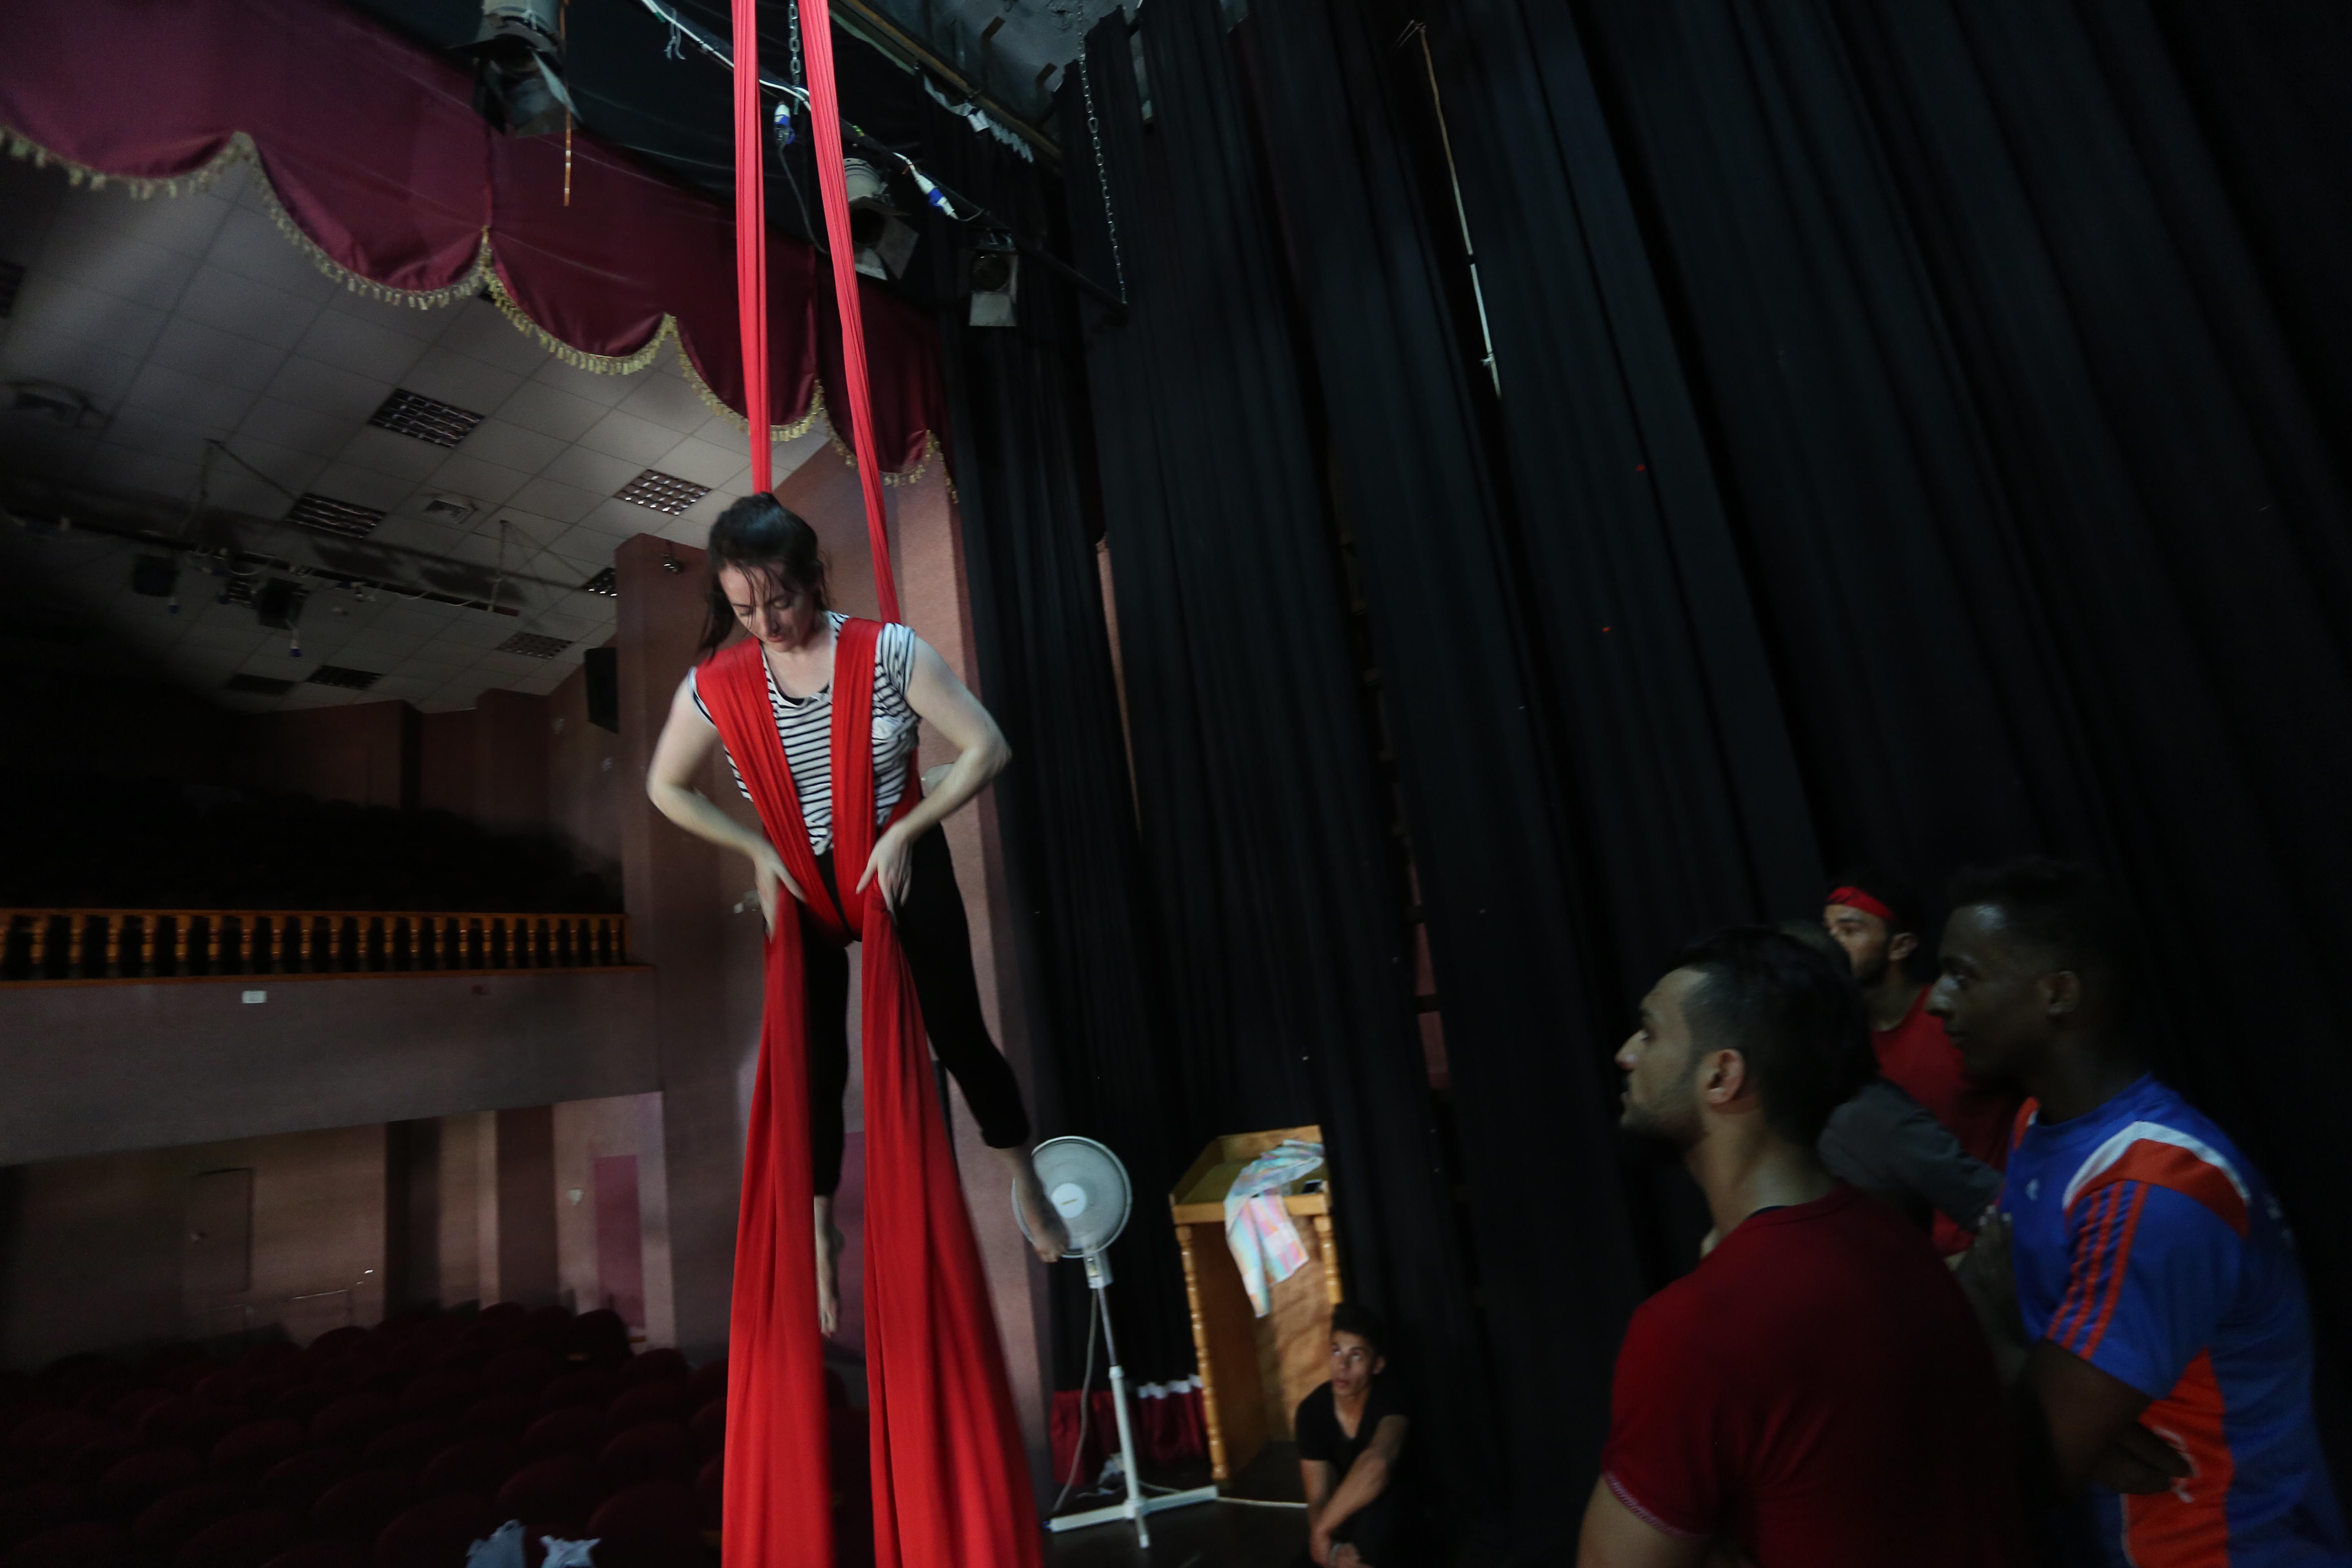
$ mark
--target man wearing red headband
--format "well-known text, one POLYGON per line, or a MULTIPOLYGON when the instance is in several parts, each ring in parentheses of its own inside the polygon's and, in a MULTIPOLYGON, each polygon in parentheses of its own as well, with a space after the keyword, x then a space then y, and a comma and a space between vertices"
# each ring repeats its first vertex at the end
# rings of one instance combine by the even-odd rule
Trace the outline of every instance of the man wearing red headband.
MULTIPOLYGON (((1825 899, 1824 925, 1848 955, 1874 1028, 1874 1042, 1883 1076, 1906 1092, 1954 1134, 1970 1155, 1999 1170, 2006 1168, 2009 1133, 2020 1101, 2012 1091, 1977 1086, 1968 1079, 1941 1019, 1926 1011, 1929 985, 1911 973, 1911 963, 1920 947, 1916 903, 1903 884, 1877 868, 1856 868, 1843 875, 1825 899)), ((1937 1247, 1948 1256, 1966 1250, 1972 1236, 1940 1213, 1933 1219, 1937 1247)))

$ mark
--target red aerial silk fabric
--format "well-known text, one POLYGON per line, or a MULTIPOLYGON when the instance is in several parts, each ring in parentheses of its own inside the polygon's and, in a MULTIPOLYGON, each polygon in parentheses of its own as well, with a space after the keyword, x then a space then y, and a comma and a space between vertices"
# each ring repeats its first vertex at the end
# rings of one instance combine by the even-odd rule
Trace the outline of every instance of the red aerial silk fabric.
MULTIPOLYGON (((736 262, 743 363, 745 367, 744 405, 749 428, 752 490, 763 493, 773 489, 767 364, 767 256, 764 189, 764 116, 759 79, 757 0, 732 0, 732 72, 734 91, 736 262)), ((895 619, 895 606, 885 599, 886 615, 895 619)))
MULTIPOLYGON (((898 620, 898 600, 891 569, 881 484, 878 470, 859 283, 847 206, 845 162, 832 52, 828 0, 802 0, 801 22, 809 81, 817 170, 841 326, 841 344, 856 458, 865 504, 872 559, 883 620, 898 620)), ((736 0, 739 6, 748 7, 754 0, 736 0)))
MULTIPOLYGON (((523 312, 556 340, 591 354, 625 358, 645 348, 674 317, 683 351, 711 392, 739 412, 746 405, 733 221, 723 204, 682 186, 584 132, 575 138, 572 204, 562 205, 562 138, 512 139, 491 132, 472 109, 467 71, 336 0, 74 0, 69 5, 0 0, 0 127, 68 162, 117 177, 166 180, 200 170, 245 132, 291 220, 340 266, 390 288, 424 293, 460 282, 475 263, 487 230, 499 279, 523 312)), ((929 315, 878 287, 859 290, 872 365, 872 450, 887 471, 915 468, 947 428, 937 338, 929 315)), ((835 368, 832 290, 813 247, 780 235, 772 245, 765 291, 772 416, 781 424, 803 417, 823 388, 835 412, 851 399, 845 371, 835 368)))
MULTIPOLYGON (((827 941, 862 942, 860 995, 866 1128, 866 1304, 877 1568, 1037 1568, 1041 1551, 1026 1465, 980 1258, 935 1092, 919 1003, 878 884, 854 890, 878 836, 870 722, 877 622, 853 618, 841 632, 835 656, 831 754, 836 871, 845 907, 836 910, 824 891, 771 707, 758 644, 745 640, 719 653, 698 672, 698 685, 761 817, 827 941)), ((815 1313, 803 944, 801 923, 788 913, 768 941, 763 1022, 740 1215, 729 1375, 724 1560, 727 1568, 833 1568, 824 1387, 815 1313)), ((920 797, 910 775, 893 821, 920 797)))

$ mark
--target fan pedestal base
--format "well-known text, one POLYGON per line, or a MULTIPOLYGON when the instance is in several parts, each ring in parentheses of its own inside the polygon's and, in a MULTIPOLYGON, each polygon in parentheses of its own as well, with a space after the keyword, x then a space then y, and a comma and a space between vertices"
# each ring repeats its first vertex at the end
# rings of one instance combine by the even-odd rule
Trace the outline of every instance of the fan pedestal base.
POLYGON ((1132 1519, 1138 1528, 1139 1545, 1150 1546, 1149 1528, 1143 1515, 1216 1500, 1220 1495, 1213 1484, 1171 1494, 1152 1495, 1073 1514, 1054 1517, 1046 1521, 1048 1530, 1058 1532, 1132 1519))

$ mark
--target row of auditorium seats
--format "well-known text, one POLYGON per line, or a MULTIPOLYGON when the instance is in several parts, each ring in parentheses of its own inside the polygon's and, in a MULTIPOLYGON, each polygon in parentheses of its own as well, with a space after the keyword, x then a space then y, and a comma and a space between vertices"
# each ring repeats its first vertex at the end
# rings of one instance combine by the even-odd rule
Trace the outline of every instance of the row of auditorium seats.
POLYGON ((161 780, 63 774, 0 773, 0 811, 11 821, 40 824, 0 859, 0 908, 482 910, 508 912, 600 912, 618 909, 614 890, 549 836, 490 831, 444 810, 409 810, 161 780))
MULTIPOLYGON (((417 1315, 329 1332, 305 1347, 268 1343, 225 1363, 189 1344, 156 1351, 134 1366, 93 1356, 68 1357, 37 1374, 0 1373, 0 1568, 463 1568, 468 1546, 510 1519, 523 1521, 534 1568, 541 1538, 593 1539, 596 1568, 692 1568, 717 1563, 727 1384, 724 1360, 692 1368, 675 1350, 634 1354, 617 1315, 501 1304, 474 1314, 417 1315)), ((856 1561, 866 1534, 864 1422, 835 1380, 834 1449, 845 1563, 856 1561)))

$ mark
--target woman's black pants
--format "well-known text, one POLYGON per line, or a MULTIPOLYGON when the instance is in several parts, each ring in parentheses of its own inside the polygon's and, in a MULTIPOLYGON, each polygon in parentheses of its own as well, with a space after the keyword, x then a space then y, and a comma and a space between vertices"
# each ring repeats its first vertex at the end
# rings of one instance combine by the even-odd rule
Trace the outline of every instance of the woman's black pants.
MULTIPOLYGON (((908 963, 933 1051, 956 1079, 988 1145, 1007 1148, 1027 1142, 1031 1131, 1018 1085, 982 1017, 964 908, 945 837, 936 826, 915 840, 910 851, 908 885, 895 913, 897 934, 908 963)), ((814 1190, 819 1196, 834 1194, 839 1185, 845 1142, 843 1100, 847 1083, 848 957, 817 933, 806 909, 795 901, 803 924, 814 1190)), ((838 908, 838 885, 831 849, 817 858, 820 872, 838 908)))

